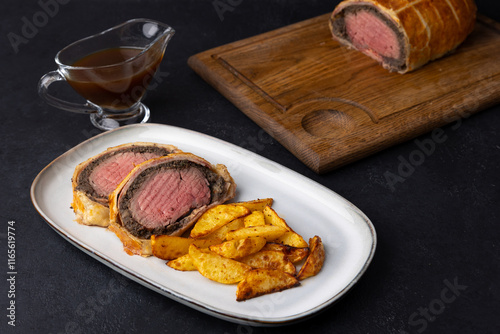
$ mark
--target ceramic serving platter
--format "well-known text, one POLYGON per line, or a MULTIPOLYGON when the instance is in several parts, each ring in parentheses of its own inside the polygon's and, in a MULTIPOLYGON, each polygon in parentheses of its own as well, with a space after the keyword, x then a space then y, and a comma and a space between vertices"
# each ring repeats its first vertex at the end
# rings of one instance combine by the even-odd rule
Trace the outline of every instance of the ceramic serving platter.
POLYGON ((370 220, 355 206, 331 190, 289 169, 245 149, 209 136, 188 130, 160 124, 141 124, 122 127, 91 138, 58 157, 41 171, 32 183, 31 194, 33 205, 49 225, 63 237, 83 251, 129 278, 172 299, 198 310, 222 319, 246 325, 274 326, 287 324, 308 318, 335 302, 357 282, 372 260, 376 246, 376 232, 370 220), (199 155, 214 164, 221 163, 227 166, 237 185, 237 194, 234 201, 241 201, 272 197, 274 201, 273 207, 297 233, 301 234, 306 241, 318 234, 322 239, 326 253, 324 266, 318 275, 302 281, 300 286, 288 290, 259 297, 238 303, 235 296, 236 286, 217 283, 202 276, 197 272, 180 272, 167 267, 164 261, 154 257, 129 256, 123 251, 122 244, 114 234, 104 228, 84 226, 76 223, 73 211, 70 207, 72 199, 71 178, 77 164, 110 147, 135 141, 146 141, 175 145, 184 151, 199 155))

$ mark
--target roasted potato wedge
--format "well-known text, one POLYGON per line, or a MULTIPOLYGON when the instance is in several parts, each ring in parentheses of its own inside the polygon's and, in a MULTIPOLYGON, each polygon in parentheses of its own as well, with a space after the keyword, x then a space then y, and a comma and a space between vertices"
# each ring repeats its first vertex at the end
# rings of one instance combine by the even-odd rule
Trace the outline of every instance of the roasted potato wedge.
POLYGON ((243 239, 253 237, 262 237, 266 239, 266 241, 272 241, 278 238, 288 231, 283 227, 268 225, 264 225, 262 226, 246 227, 231 231, 227 232, 226 235, 226 240, 243 239))
POLYGON ((264 214, 262 211, 254 211, 249 215, 245 217, 244 218, 244 223, 245 227, 258 226, 260 226, 265 225, 264 214))
POLYGON ((191 231, 189 238, 166 236, 152 236, 152 254, 162 259, 168 260, 167 265, 174 269, 182 271, 197 271, 208 279, 224 284, 238 283, 236 294, 237 301, 242 301, 269 293, 281 291, 299 285, 301 280, 318 274, 322 267, 325 259, 325 250, 321 240, 317 235, 309 240, 309 244, 286 223, 271 207, 273 198, 219 205, 206 211, 198 220, 191 231), (295 264, 300 262, 303 264, 298 273, 295 264))
POLYGON ((252 268, 252 267, 237 261, 223 257, 209 250, 202 250, 194 245, 190 245, 189 250, 189 254, 192 259, 195 266, 202 275, 214 281, 225 284, 231 284, 236 283, 244 279, 246 275, 252 268))
POLYGON ((284 228, 288 231, 292 231, 292 229, 287 225, 286 221, 277 214, 274 209, 273 210, 270 206, 266 206, 263 211, 264 216, 266 224, 275 226, 279 226, 284 228))
POLYGON ((273 241, 279 243, 286 245, 298 248, 303 248, 308 247, 308 245, 306 241, 300 235, 293 231, 287 231, 282 235, 278 238, 273 241))
POLYGON ((225 240, 227 232, 234 230, 245 227, 244 226, 244 218, 238 218, 219 228, 209 234, 204 236, 202 239, 211 239, 220 240, 220 242, 219 243, 225 240))
POLYGON ((173 260, 167 262, 167 266, 180 271, 196 271, 197 269, 195 266, 191 257, 189 254, 186 254, 173 260))
POLYGON ((219 228, 236 219, 250 214, 250 210, 242 205, 218 205, 208 210, 198 219, 190 233, 190 237, 195 239, 200 238, 209 234, 213 232, 219 228))
POLYGON ((315 236, 309 240, 309 244, 310 252, 304 264, 301 268, 297 276, 298 279, 301 280, 318 274, 322 267, 325 259, 325 252, 323 244, 319 236, 315 236))
POLYGON ((252 238, 229 240, 220 244, 210 246, 209 249, 215 253, 227 258, 236 259, 241 258, 254 253, 258 252, 266 243, 266 239, 261 237, 252 237, 252 238))
POLYGON ((254 269, 248 273, 248 275, 237 285, 236 296, 236 301, 244 301, 259 296, 288 289, 300 285, 300 282, 293 276, 279 270, 271 269, 254 269))
POLYGON ((260 199, 249 201, 234 203, 230 205, 241 205, 246 207, 251 211, 263 211, 266 206, 272 206, 273 202, 273 198, 266 198, 264 199, 260 199))
POLYGON ((153 255, 159 258, 166 260, 171 260, 179 257, 188 253, 189 245, 195 240, 182 237, 163 235, 160 236, 152 235, 151 238, 152 251, 153 255))
POLYGON ((240 259, 239 261, 252 267, 257 268, 277 269, 292 275, 296 275, 296 268, 294 264, 289 260, 283 252, 279 251, 271 250, 265 251, 260 251, 256 253, 252 254, 240 259))
POLYGON ((154 256, 166 260, 172 260, 182 256, 188 253, 189 246, 193 243, 197 246, 201 248, 206 248, 212 245, 222 242, 222 239, 196 239, 180 237, 176 236, 162 235, 157 236, 153 235, 151 239, 152 252, 154 256))
POLYGON ((283 252, 292 263, 297 263, 306 258, 309 253, 309 247, 298 248, 278 243, 271 242, 273 243, 268 242, 261 250, 272 250, 279 251, 283 252))
POLYGON ((265 223, 269 225, 278 226, 283 228, 288 231, 282 235, 279 239, 275 240, 277 242, 294 247, 301 248, 308 247, 307 242, 288 225, 285 220, 278 215, 271 207, 268 206, 267 205, 263 211, 265 219, 265 223))

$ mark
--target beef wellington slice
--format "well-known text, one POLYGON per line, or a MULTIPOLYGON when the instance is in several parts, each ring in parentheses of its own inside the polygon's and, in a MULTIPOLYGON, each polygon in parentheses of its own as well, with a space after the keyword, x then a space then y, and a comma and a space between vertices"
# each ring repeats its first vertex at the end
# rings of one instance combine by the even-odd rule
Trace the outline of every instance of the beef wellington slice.
POLYGON ((108 199, 110 194, 135 166, 147 160, 164 156, 176 152, 181 152, 174 146, 154 143, 142 142, 135 142, 121 145, 109 148, 105 151, 81 163, 76 167, 72 178, 73 198, 72 207, 76 215, 76 221, 81 224, 107 227, 109 224, 109 210, 108 199))
POLYGON ((179 236, 192 226, 197 219, 207 210, 212 207, 232 199, 235 195, 236 184, 223 164, 213 165, 204 159, 190 153, 173 153, 164 157, 149 160, 135 167, 118 186, 110 196, 110 224, 109 229, 114 232, 123 243, 124 249, 127 253, 148 256, 152 254, 151 245, 151 235, 166 235, 179 236))
POLYGON ((330 17, 329 24, 333 37, 341 43, 359 51, 379 62, 382 66, 392 72, 406 73, 417 69, 429 62, 444 56, 458 47, 474 29, 477 8, 473 0, 345 0, 337 6, 330 17))

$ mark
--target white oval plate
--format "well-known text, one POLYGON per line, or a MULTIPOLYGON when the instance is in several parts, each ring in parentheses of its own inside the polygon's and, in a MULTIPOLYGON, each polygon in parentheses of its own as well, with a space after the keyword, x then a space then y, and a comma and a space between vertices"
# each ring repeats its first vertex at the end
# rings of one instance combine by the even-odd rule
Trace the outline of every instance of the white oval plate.
POLYGON ((53 229, 76 246, 98 260, 131 279, 166 296, 202 312, 236 323, 261 326, 283 325, 308 318, 336 301, 357 282, 370 263, 376 247, 376 232, 371 222, 359 209, 331 190, 278 164, 242 148, 209 136, 188 130, 160 124, 141 124, 124 127, 95 136, 71 149, 56 159, 41 171, 32 183, 31 194, 33 205, 53 229), (152 257, 129 256, 123 251, 122 244, 114 234, 104 228, 84 226, 74 222, 74 214, 70 206, 72 200, 71 177, 77 164, 99 153, 109 147, 136 141, 146 141, 176 145, 180 149, 200 156, 215 164, 221 163, 226 165, 237 184, 236 202, 271 197, 275 199, 273 207, 295 231, 302 235, 306 241, 317 234, 322 238, 326 253, 324 266, 318 275, 302 281, 299 287, 241 302, 235 300, 236 286, 220 284, 206 279, 197 272, 180 272, 167 267, 165 261, 152 257))

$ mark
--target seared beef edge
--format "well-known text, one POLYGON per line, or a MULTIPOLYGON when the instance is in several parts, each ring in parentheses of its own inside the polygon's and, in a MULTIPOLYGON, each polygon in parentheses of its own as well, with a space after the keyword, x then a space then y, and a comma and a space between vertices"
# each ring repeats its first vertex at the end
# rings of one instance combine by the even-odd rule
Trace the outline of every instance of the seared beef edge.
POLYGON ((92 200, 101 204, 108 207, 108 197, 98 194, 90 183, 89 178, 94 169, 100 164, 104 161, 114 156, 114 155, 129 152, 139 153, 143 154, 148 153, 153 153, 158 154, 159 157, 167 155, 173 152, 163 147, 151 146, 132 146, 119 150, 113 151, 105 154, 90 162, 81 172, 78 177, 77 181, 77 185, 75 188, 75 190, 84 192, 86 196, 92 200))
POLYGON ((209 168, 187 160, 178 160, 176 161, 170 161, 147 169, 140 173, 132 182, 126 192, 120 195, 118 206, 120 219, 124 227, 133 235, 139 238, 149 238, 153 235, 160 235, 171 234, 187 224, 191 219, 191 215, 196 208, 187 213, 177 221, 164 226, 159 226, 152 229, 147 228, 134 218, 129 205, 136 192, 140 189, 141 185, 152 175, 167 169, 176 169, 178 170, 192 168, 196 168, 200 170, 208 181, 211 194, 210 203, 218 202, 225 194, 226 186, 226 182, 223 177, 214 172, 209 168))

